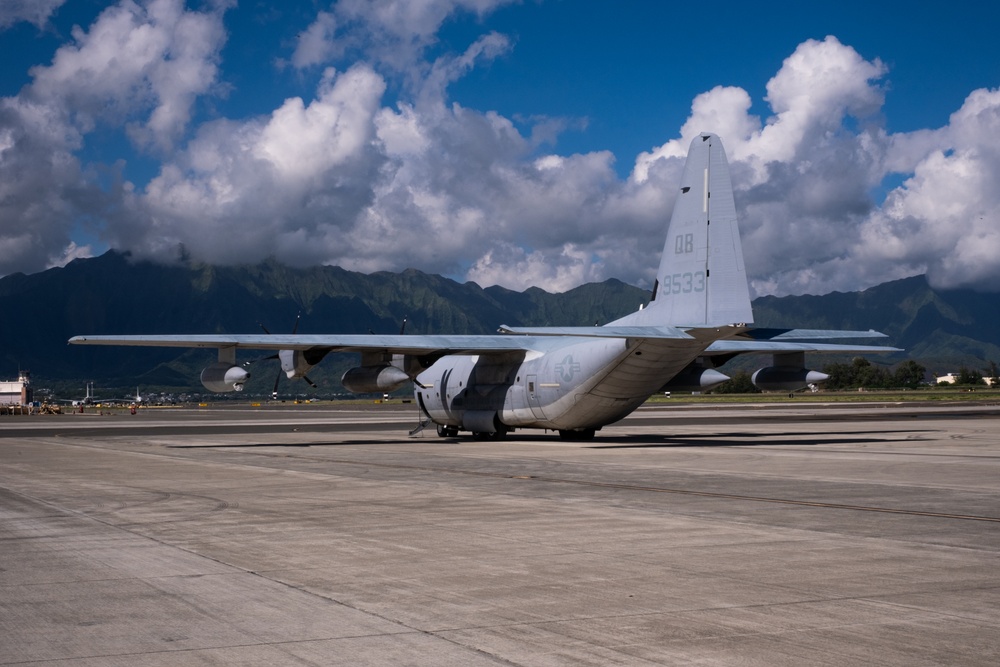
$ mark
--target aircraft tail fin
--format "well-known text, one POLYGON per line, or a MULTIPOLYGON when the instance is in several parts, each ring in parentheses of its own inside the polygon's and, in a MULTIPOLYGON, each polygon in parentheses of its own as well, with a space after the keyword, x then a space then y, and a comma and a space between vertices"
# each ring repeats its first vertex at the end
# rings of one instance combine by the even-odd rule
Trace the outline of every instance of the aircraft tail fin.
POLYGON ((720 138, 714 134, 704 133, 693 139, 682 177, 681 186, 671 217, 651 302, 645 309, 620 320, 618 324, 667 325, 689 327, 712 327, 739 323, 750 324, 753 319, 728 162, 720 138))

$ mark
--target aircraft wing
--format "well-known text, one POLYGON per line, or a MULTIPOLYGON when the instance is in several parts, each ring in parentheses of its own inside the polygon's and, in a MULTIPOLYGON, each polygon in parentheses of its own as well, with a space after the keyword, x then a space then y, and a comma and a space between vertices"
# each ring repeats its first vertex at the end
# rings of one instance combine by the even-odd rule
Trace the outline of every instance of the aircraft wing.
POLYGON ((581 327, 521 328, 502 326, 500 335, 415 335, 343 334, 321 335, 279 334, 134 335, 75 336, 69 340, 70 344, 93 345, 222 348, 234 348, 276 350, 303 350, 321 348, 333 352, 386 351, 403 354, 425 354, 433 352, 448 354, 479 354, 495 352, 541 350, 552 348, 559 338, 601 338, 692 339, 690 335, 675 327, 663 326, 641 327, 581 327))
POLYGON ((330 352, 387 352, 399 354, 425 355, 433 353, 474 355, 518 351, 545 350, 551 348, 554 339, 535 336, 488 335, 321 335, 210 334, 206 335, 129 335, 75 336, 69 340, 69 344, 128 346, 216 348, 234 348, 268 350, 309 350, 320 349, 330 352))
MULTIPOLYGON (((530 328, 501 326, 501 335, 409 335, 345 334, 320 335, 281 334, 126 335, 76 336, 69 340, 69 344, 90 345, 259 349, 264 350, 305 350, 322 349, 328 352, 388 352, 400 354, 485 354, 515 351, 544 351, 564 344, 567 338, 625 338, 655 340, 691 340, 696 337, 678 328, 666 326, 548 327, 530 328)), ((704 353, 711 355, 757 352, 781 352, 804 351, 838 353, 872 353, 901 351, 892 347, 825 344, 810 342, 795 342, 803 339, 881 337, 886 335, 874 331, 860 332, 816 330, 772 330, 747 330, 737 337, 713 342, 704 353), (767 340, 745 340, 746 335, 767 340)))
POLYGON ((901 352, 903 349, 887 346, 871 346, 832 344, 805 342, 771 341, 721 340, 712 343, 704 352, 705 356, 728 355, 747 353, 773 353, 800 352, 856 354, 901 352))

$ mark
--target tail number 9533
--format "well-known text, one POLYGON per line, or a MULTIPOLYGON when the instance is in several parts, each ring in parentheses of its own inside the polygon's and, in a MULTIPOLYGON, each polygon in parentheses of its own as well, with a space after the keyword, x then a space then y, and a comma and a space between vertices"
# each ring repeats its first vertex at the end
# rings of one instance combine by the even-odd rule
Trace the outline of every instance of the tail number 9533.
POLYGON ((669 274, 664 277, 663 289, 665 294, 676 294, 698 292, 704 291, 706 283, 704 270, 703 271, 692 272, 669 274))

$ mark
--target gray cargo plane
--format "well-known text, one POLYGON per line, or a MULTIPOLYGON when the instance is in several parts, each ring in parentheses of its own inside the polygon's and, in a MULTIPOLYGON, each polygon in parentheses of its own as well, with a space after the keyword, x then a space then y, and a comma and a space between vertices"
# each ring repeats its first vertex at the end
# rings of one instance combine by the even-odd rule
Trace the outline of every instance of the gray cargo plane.
POLYGON ((752 312, 728 164, 720 138, 706 133, 695 138, 690 148, 650 302, 644 308, 601 327, 500 327, 498 335, 225 335, 75 336, 71 344, 203 347, 218 349, 218 361, 202 371, 201 382, 212 392, 241 390, 250 373, 235 361, 238 348, 276 350, 287 377, 299 379, 331 352, 360 352, 360 364, 343 374, 343 387, 354 393, 390 392, 411 381, 425 425, 436 424, 439 436, 452 437, 464 430, 479 439, 499 439, 517 428, 553 429, 566 439, 591 439, 597 430, 627 416, 655 392, 707 390, 729 379, 715 368, 741 353, 770 353, 774 363, 753 373, 752 380, 759 389, 792 392, 827 379, 824 374, 805 368, 804 353, 880 353, 900 351, 890 347, 819 343, 815 340, 885 337, 874 331, 754 329, 752 312))

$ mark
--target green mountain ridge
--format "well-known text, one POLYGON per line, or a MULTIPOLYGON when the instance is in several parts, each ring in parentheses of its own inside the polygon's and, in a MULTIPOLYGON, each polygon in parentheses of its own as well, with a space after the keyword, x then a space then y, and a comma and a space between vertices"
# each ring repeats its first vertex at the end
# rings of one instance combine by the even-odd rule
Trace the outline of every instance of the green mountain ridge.
POLYGON ((889 344, 906 349, 906 356, 939 373, 957 370, 959 366, 981 368, 1000 358, 1000 311, 997 307, 997 295, 966 290, 937 291, 932 288, 922 275, 882 284, 857 293, 834 293, 818 296, 763 297, 753 301, 755 317, 759 326, 793 325, 804 328, 874 329, 889 335, 889 344))
MULTIPOLYGON (((5 316, 0 321, 0 377, 12 376, 21 368, 30 369, 38 385, 94 381, 109 388, 141 385, 199 390, 198 372, 214 359, 210 351, 167 348, 84 348, 65 345, 69 336, 87 334, 252 333, 262 324, 273 333, 288 333, 301 313, 300 333, 397 333, 405 317, 407 333, 494 333, 499 325, 586 326, 605 323, 637 309, 649 300, 649 292, 613 279, 554 294, 535 287, 519 292, 496 286, 485 288, 414 270, 363 274, 336 267, 291 268, 272 261, 229 267, 194 264, 168 266, 132 261, 125 254, 111 252, 32 275, 15 274, 0 278, 0 292, 5 316)), ((963 290, 935 291, 919 276, 883 284, 860 292, 760 298, 753 302, 757 326, 842 329, 875 329, 890 335, 886 343, 907 351, 876 360, 880 363, 895 363, 911 357, 935 372, 955 371, 961 365, 979 369, 1000 357, 1000 318, 995 295, 963 290)), ((355 361, 351 355, 334 355, 309 375, 320 384, 320 393, 340 392, 339 375, 355 361)), ((255 364, 249 391, 269 391, 278 363, 255 364)), ((821 368, 826 358, 809 363, 821 368)))

